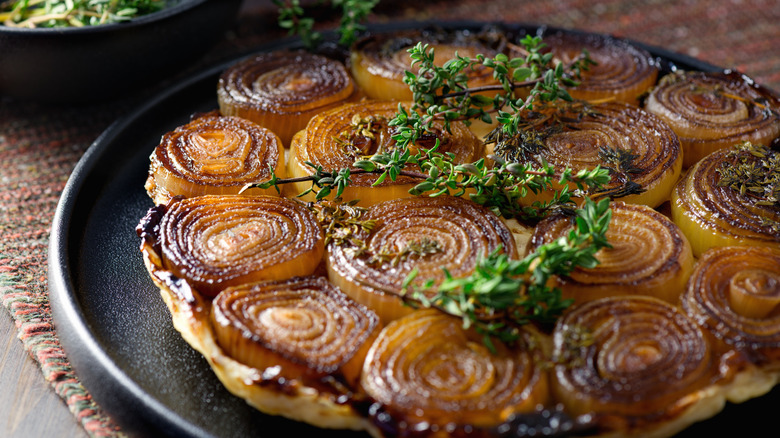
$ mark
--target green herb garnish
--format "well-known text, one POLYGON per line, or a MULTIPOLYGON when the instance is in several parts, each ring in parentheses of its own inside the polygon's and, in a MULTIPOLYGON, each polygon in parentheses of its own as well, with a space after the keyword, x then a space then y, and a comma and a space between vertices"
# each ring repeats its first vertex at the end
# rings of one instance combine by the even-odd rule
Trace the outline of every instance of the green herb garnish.
POLYGON ((57 27, 80 27, 123 22, 139 16, 155 12, 178 2, 170 0, 13 0, 0 3, 0 22, 7 26, 14 27, 40 28, 57 27))
POLYGON ((464 278, 453 278, 449 276, 431 293, 433 282, 428 280, 421 288, 412 285, 416 273, 412 272, 406 280, 404 298, 413 305, 436 308, 444 312, 461 318, 465 328, 473 327, 484 335, 486 344, 491 347, 491 336, 506 342, 512 342, 519 338, 521 325, 531 322, 552 322, 573 302, 561 298, 561 290, 547 286, 551 277, 557 275, 569 275, 576 267, 591 268, 599 264, 594 254, 602 248, 610 247, 605 236, 611 216, 608 198, 595 202, 587 198, 583 208, 578 210, 573 228, 566 237, 543 245, 521 260, 514 260, 498 250, 480 259, 473 274, 464 278))

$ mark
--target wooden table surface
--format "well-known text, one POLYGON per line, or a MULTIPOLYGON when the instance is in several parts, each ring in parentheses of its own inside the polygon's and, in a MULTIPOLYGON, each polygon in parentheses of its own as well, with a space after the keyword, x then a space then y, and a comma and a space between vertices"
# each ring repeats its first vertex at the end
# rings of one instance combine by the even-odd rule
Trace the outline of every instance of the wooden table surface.
MULTIPOLYGON (((485 2, 481 0, 417 1, 397 0, 401 6, 391 11, 387 7, 374 21, 416 18, 421 11, 411 5, 426 4, 422 18, 489 20, 498 16, 507 21, 546 23, 555 26, 572 27, 590 31, 616 34, 697 57, 713 64, 741 68, 774 88, 780 86, 780 72, 775 67, 778 60, 780 5, 776 0, 764 1, 688 1, 688 8, 704 5, 702 10, 711 15, 708 21, 699 15, 692 15, 697 24, 687 27, 679 14, 672 9, 662 9, 672 1, 655 2, 661 15, 635 16, 635 8, 629 2, 613 1, 590 2, 579 0, 560 0, 556 2, 518 3, 507 0, 485 2), (735 40, 731 20, 738 20, 739 13, 751 9, 760 11, 740 28, 745 38, 735 40), (696 44, 679 40, 696 36, 696 44), (505 6, 504 13, 496 11, 496 5, 505 6), (669 31, 661 31, 664 25, 669 25, 669 31), (748 32, 758 33, 759 37, 748 32)), ((66 404, 43 378, 40 367, 30 356, 18 338, 14 321, 8 312, 0 311, 0 437, 13 438, 73 437, 80 438, 88 436, 66 404)), ((256 15, 249 23, 254 26, 274 23, 275 17, 269 13, 270 0, 245 0, 242 16, 256 15), (263 19, 257 19, 257 14, 265 14, 263 19)), ((227 45, 235 49, 235 38, 253 30, 239 28, 232 31, 233 42, 227 45)), ((250 35, 242 41, 248 45, 263 40, 250 35)))

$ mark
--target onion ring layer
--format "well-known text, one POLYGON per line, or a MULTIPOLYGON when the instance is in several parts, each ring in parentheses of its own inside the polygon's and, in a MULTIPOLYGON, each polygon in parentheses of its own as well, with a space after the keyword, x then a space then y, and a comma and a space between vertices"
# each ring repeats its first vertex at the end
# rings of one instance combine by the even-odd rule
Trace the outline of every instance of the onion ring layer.
POLYGON ((512 257, 517 256, 513 236, 501 219, 485 208, 458 197, 442 196, 438 197, 412 197, 388 201, 370 207, 362 220, 375 222, 370 231, 363 231, 355 237, 363 243, 359 246, 333 243, 328 245, 327 267, 330 280, 353 298, 376 311, 384 323, 411 312, 412 308, 403 304, 400 297, 405 279, 414 270, 418 271, 415 283, 420 285, 431 278, 437 283, 445 278, 445 269, 455 278, 471 274, 479 257, 501 248, 512 257))
MULTIPOLYGON (((408 50, 418 42, 428 44, 434 51, 437 65, 442 66, 444 62, 454 57, 455 53, 464 57, 475 58, 478 53, 490 58, 496 55, 497 51, 470 34, 460 33, 434 33, 417 30, 409 30, 368 36, 355 43, 351 50, 351 70, 356 82, 369 98, 381 100, 396 100, 407 101, 413 98, 410 88, 403 81, 406 71, 412 68, 408 50)), ((478 68, 464 72, 468 76, 470 88, 490 84, 497 84, 489 69, 478 68)))
MULTIPOLYGON (((524 143, 518 146, 508 144, 496 146, 496 153, 509 161, 541 163, 543 159, 559 172, 570 167, 575 172, 601 166, 611 170, 612 179, 604 188, 602 194, 617 197, 626 202, 656 207, 668 200, 682 169, 682 159, 679 141, 673 131, 659 118, 641 109, 622 103, 595 104, 590 108, 574 108, 557 112, 546 124, 538 136, 540 143, 532 150, 524 143)), ((538 200, 548 200, 553 196, 547 191, 537 195, 531 193, 521 201, 529 205, 538 200)))
POLYGON ((613 100, 637 106, 640 96, 655 84, 659 71, 648 52, 625 41, 602 35, 584 35, 561 32, 543 37, 543 42, 549 46, 552 53, 566 65, 582 55, 583 49, 587 50, 590 58, 597 63, 583 70, 577 86, 567 88, 573 98, 591 101, 613 100))
POLYGON ((281 197, 259 196, 206 196, 173 200, 159 225, 161 251, 165 267, 181 278, 185 279, 200 293, 213 297, 223 288, 262 280, 274 280, 310 274, 317 268, 324 252, 324 243, 319 225, 313 214, 301 203, 281 197))
POLYGON ((762 366, 780 370, 780 250, 763 247, 719 247, 708 249, 698 261, 682 300, 682 308, 703 327, 732 348, 736 348, 747 354, 752 361, 762 366))
MULTIPOLYGON (((208 194, 217 195, 237 194, 246 184, 266 181, 271 178, 271 168, 278 178, 284 176, 283 147, 278 137, 270 131, 252 122, 236 117, 223 117, 210 114, 198 118, 165 134, 151 156, 149 175, 145 187, 149 195, 156 204, 165 204, 174 196, 190 197, 208 194)), ((243 193, 247 195, 274 195, 276 190, 253 188, 243 193)))
POLYGON ((355 387, 369 346, 379 332, 379 320, 375 313, 350 299, 323 277, 296 277, 288 280, 257 283, 225 289, 213 300, 212 322, 219 345, 232 357, 241 362, 262 371, 270 367, 280 367, 280 377, 294 380, 303 376, 316 379, 326 376, 339 376, 355 387))
POLYGON ((497 352, 492 354, 482 342, 481 337, 463 330, 461 320, 431 309, 419 311, 393 322, 382 331, 369 352, 365 363, 361 380, 363 389, 400 422, 408 423, 413 431, 422 424, 432 431, 442 431, 462 425, 473 427, 484 427, 504 423, 513 413, 533 411, 537 405, 545 403, 548 397, 548 384, 546 374, 536 365, 532 350, 520 348, 510 349, 496 342, 497 352))
POLYGON ((747 141, 757 144, 769 145, 780 133, 780 101, 768 91, 757 86, 750 80, 741 75, 698 72, 682 72, 665 76, 648 96, 645 108, 666 121, 679 137, 683 149, 684 167, 689 167, 714 151, 747 141))
POLYGON ((221 114, 239 116, 253 121, 274 131, 286 147, 297 131, 304 128, 309 119, 315 114, 345 102, 357 100, 360 95, 344 65, 336 60, 302 51, 278 51, 259 54, 243 60, 228 68, 219 79, 217 93, 221 114))
MULTIPOLYGON (((400 103, 388 101, 367 101, 341 106, 313 117, 305 129, 293 138, 288 165, 288 176, 303 177, 314 174, 314 168, 304 163, 309 162, 328 171, 350 168, 357 159, 380 152, 390 152, 397 146, 392 138, 393 130, 387 124, 396 114, 400 103)), ((441 141, 437 152, 454 154, 454 163, 474 162, 483 157, 485 147, 464 124, 455 122, 450 125, 450 133, 446 131, 441 123, 434 123, 434 133, 421 139, 411 148, 434 148, 436 140, 441 141)), ((407 192, 420 180, 400 175, 394 182, 388 178, 378 186, 372 186, 379 176, 375 174, 353 173, 342 197, 346 201, 359 199, 364 206, 399 197, 412 196, 407 192)), ((290 195, 298 195, 311 187, 311 181, 290 184, 293 191, 290 195)), ((314 199, 311 194, 303 199, 314 199)), ((409 165, 410 170, 418 170, 409 165)))
MULTIPOLYGON (((610 426, 637 427, 641 430, 679 418, 705 395, 708 387, 720 379, 717 357, 713 355, 708 337, 696 324, 675 306, 652 297, 611 297, 588 302, 574 307, 558 321, 554 333, 554 358, 558 363, 554 369, 552 384, 553 392, 571 413, 616 416, 613 422, 604 422, 610 426)), ((722 401, 718 400, 716 408, 722 408, 722 401)))
MULTIPOLYGON (((600 264, 593 268, 577 268, 567 276, 556 277, 555 285, 561 288, 563 297, 582 302, 615 295, 642 295, 653 296, 675 304, 684 290, 688 278, 693 269, 694 261, 689 243, 677 226, 665 216, 646 206, 627 204, 615 201, 611 203, 612 217, 606 236, 613 248, 603 248, 595 255, 600 264)), ((564 215, 549 217, 538 224, 530 241, 531 250, 545 244, 566 236, 573 226, 572 220, 564 215)))
POLYGON ((671 206, 671 216, 685 234, 691 244, 695 256, 699 256, 713 246, 764 246, 780 248, 780 204, 763 199, 771 183, 765 187, 750 181, 755 175, 762 179, 780 178, 780 152, 764 148, 757 152, 747 144, 739 147, 716 151, 695 164, 679 182, 672 193, 671 206))

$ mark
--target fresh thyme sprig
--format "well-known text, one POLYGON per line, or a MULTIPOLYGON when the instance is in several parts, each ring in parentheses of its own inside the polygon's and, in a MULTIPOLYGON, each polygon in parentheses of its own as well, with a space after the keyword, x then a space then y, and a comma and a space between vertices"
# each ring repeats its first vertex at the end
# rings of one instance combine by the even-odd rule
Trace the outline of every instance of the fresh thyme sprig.
POLYGON ((527 112, 541 105, 573 100, 565 87, 576 85, 579 73, 594 63, 585 52, 566 67, 563 63, 553 64, 553 53, 542 53, 545 46, 540 37, 527 35, 521 42, 527 56, 511 58, 501 52, 492 58, 479 54, 474 58, 457 55, 440 67, 435 62, 434 49, 427 44, 420 43, 409 49, 412 68, 417 68, 417 74, 407 70, 403 81, 410 86, 414 102, 410 111, 401 108, 389 125, 397 127, 394 138, 401 147, 415 142, 422 134, 431 130, 434 122, 442 120, 447 130, 452 121, 463 121, 467 124, 476 119, 492 124, 494 115, 505 135, 514 135, 518 130, 518 126, 526 122, 528 117, 527 112), (476 69, 491 69, 498 84, 469 88, 467 71, 476 69), (527 97, 517 97, 514 92, 519 88, 530 88, 527 97), (479 93, 497 92, 492 98, 479 93))
POLYGON ((517 340, 520 333, 520 327, 531 322, 552 322, 572 301, 562 299, 560 289, 549 287, 549 280, 556 275, 567 275, 578 267, 591 268, 598 264, 595 254, 602 248, 610 247, 606 235, 611 216, 608 198, 596 202, 586 198, 584 206, 577 211, 573 228, 566 237, 543 245, 521 260, 513 260, 501 251, 495 251, 479 260, 473 274, 463 278, 454 278, 448 275, 434 290, 433 280, 426 281, 422 286, 413 286, 417 274, 413 271, 405 280, 403 298, 412 305, 435 308, 462 319, 465 328, 473 327, 483 335, 485 344, 492 347, 492 336, 507 343, 517 340))
POLYGON ((401 175, 420 181, 409 191, 414 195, 438 196, 445 195, 461 196, 468 192, 469 198, 474 202, 485 206, 501 217, 527 220, 536 220, 546 216, 553 210, 560 208, 574 208, 573 195, 581 196, 589 189, 598 189, 610 180, 608 169, 598 167, 591 170, 582 170, 574 174, 569 168, 558 174, 551 165, 544 165, 537 170, 529 164, 511 163, 494 156, 489 157, 496 163, 489 167, 483 158, 474 163, 456 164, 452 155, 437 152, 435 147, 430 149, 421 149, 413 155, 409 148, 376 154, 354 163, 355 169, 343 169, 333 172, 326 171, 319 166, 306 162, 315 171, 311 176, 285 179, 272 179, 266 182, 251 185, 246 187, 257 187, 265 189, 287 183, 311 181, 313 185, 302 194, 315 193, 315 199, 323 199, 334 193, 338 199, 350 182, 350 177, 355 174, 371 173, 379 175, 374 185, 382 184, 388 178, 393 182, 401 175), (554 180, 564 188, 556 192, 550 201, 544 202, 538 201, 531 205, 521 205, 519 200, 527 195, 529 190, 535 193, 552 190, 554 180), (575 192, 568 190, 568 183, 574 183, 578 188, 575 192))
MULTIPOLYGON (((311 48, 317 46, 322 40, 322 35, 314 29, 314 18, 305 16, 305 12, 299 0, 273 0, 279 11, 278 22, 279 26, 289 30, 290 35, 298 35, 306 47, 311 48)), ((340 37, 339 43, 347 47, 355 41, 359 32, 365 29, 362 23, 380 0, 329 0, 332 8, 341 8, 342 14, 338 31, 340 37)))

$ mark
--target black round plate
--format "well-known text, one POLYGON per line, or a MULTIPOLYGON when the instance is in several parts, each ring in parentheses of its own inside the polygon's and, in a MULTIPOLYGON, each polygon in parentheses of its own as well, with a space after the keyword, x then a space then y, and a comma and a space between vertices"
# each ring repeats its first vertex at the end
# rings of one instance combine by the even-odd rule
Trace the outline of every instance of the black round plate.
MULTIPOLYGON (((190 437, 301 436, 349 436, 346 432, 324 430, 259 412, 229 393, 214 375, 204 358, 187 344, 173 327, 167 309, 144 267, 135 228, 152 203, 143 187, 147 175, 150 155, 163 134, 187 122, 191 114, 216 109, 216 85, 219 74, 239 58, 206 69, 174 86, 111 125, 91 146, 77 165, 65 188, 54 218, 49 251, 49 273, 50 295, 57 332, 76 373, 101 407, 130 435, 190 437)), ((780 391, 775 390, 766 396, 738 405, 730 405, 719 415, 687 429, 683 436, 721 436, 725 434, 773 430, 776 420, 771 413, 780 403, 780 391)), ((674 68, 714 71, 714 66, 660 49, 635 43, 651 52, 667 71, 674 68)), ((420 27, 420 22, 374 27, 375 32, 420 27)), ((260 48, 256 51, 299 47, 297 41, 287 40, 260 48)), ((503 25, 512 31, 535 33, 540 27, 535 25, 503 25)), ((447 28, 480 28, 481 23, 446 23, 447 28)))

